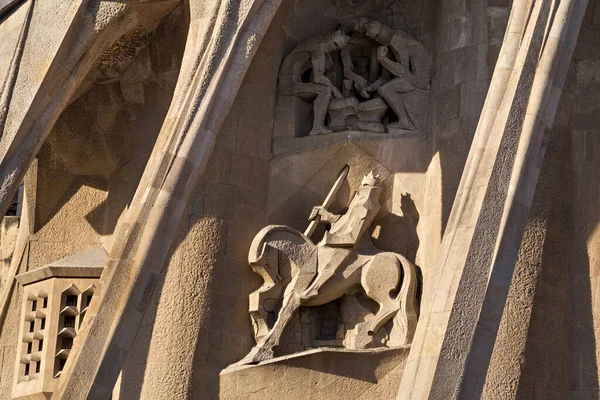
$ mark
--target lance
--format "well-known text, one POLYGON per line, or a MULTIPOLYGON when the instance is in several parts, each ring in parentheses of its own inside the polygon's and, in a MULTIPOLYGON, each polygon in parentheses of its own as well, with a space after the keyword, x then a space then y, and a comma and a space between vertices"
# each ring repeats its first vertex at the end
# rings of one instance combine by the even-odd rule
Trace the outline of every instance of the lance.
MULTIPOLYGON (((340 172, 336 180, 328 194, 324 200, 322 204, 322 208, 328 209, 335 198, 337 194, 348 174, 349 170, 349 166, 345 165, 340 172)), ((320 217, 318 214, 310 223, 304 233, 306 237, 310 238, 314 232, 316 228, 320 222, 320 217)))

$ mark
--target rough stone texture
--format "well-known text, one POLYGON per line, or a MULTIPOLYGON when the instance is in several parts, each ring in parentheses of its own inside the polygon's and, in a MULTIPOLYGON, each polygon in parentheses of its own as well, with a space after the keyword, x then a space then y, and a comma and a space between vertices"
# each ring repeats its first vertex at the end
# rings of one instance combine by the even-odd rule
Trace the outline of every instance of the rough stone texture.
POLYGON ((569 286, 570 278, 568 260, 572 253, 570 242, 573 228, 570 211, 572 205, 571 134, 573 119, 574 61, 565 85, 553 127, 548 139, 548 147, 532 203, 508 296, 485 383, 483 398, 535 398, 568 398, 569 380, 569 286))
MULTIPOLYGON (((211 25, 206 25, 205 2, 190 2, 190 29, 174 99, 157 140, 156 150, 151 156, 125 219, 117 229, 115 245, 111 250, 107 267, 101 281, 103 291, 99 302, 92 304, 91 315, 95 316, 82 332, 82 338, 75 343, 72 359, 66 366, 66 376, 54 396, 58 398, 77 398, 83 391, 89 398, 104 398, 111 392, 118 376, 118 371, 125 362, 145 313, 163 265, 177 244, 177 230, 190 222, 183 216, 200 175, 205 169, 215 145, 215 139, 225 117, 229 112, 244 75, 263 35, 279 3, 264 2, 211 4, 211 25)), ((206 309, 200 309, 196 321, 205 316, 206 309)), ((171 393, 170 386, 163 386, 162 393, 171 393)), ((256 174, 252 169, 241 169, 243 173, 256 174)), ((183 373, 182 379, 190 379, 189 375, 183 373)), ((175 378, 174 374, 166 374, 170 378, 175 378)), ((245 180, 243 186, 251 183, 245 180)))
POLYGON ((569 221, 572 229, 570 236, 569 289, 570 306, 569 311, 569 396, 574 399, 591 399, 598 398, 600 385, 600 374, 598 370, 600 355, 598 320, 599 315, 598 300, 599 281, 598 258, 600 246, 598 231, 598 211, 597 206, 599 198, 598 185, 600 181, 599 156, 597 149, 598 126, 596 122, 598 118, 598 100, 600 85, 598 67, 600 60, 600 54, 597 50, 597 44, 600 37, 600 21, 598 17, 598 2, 590 1, 587 9, 574 57, 574 107, 572 131, 572 155, 571 208, 567 209, 571 213, 564 219, 569 221))
MULTIPOLYGON (((179 229, 178 238, 182 243, 172 255, 166 272, 153 296, 152 305, 141 326, 133 353, 138 355, 130 359, 123 374, 122 391, 128 397, 187 392, 191 396, 216 398, 218 394, 217 377, 220 370, 243 357, 254 344, 248 314, 247 295, 261 284, 246 263, 249 243, 258 230, 268 222, 285 223, 283 219, 268 219, 265 207, 268 202, 270 145, 273 116, 278 67, 287 49, 326 26, 335 25, 338 18, 333 4, 324 9, 325 17, 321 26, 306 26, 298 22, 316 12, 314 5, 299 3, 294 11, 293 2, 284 2, 276 16, 252 63, 224 124, 204 177, 199 183, 179 229), (178 328, 183 317, 172 309, 190 312, 190 333, 179 346, 171 346, 171 332, 178 328), (195 285, 186 285, 190 277, 199 276, 195 285), (162 368, 179 372, 166 375, 162 368), (282 33, 285 25, 293 36, 282 33), (182 296, 166 295, 175 291, 182 296), (195 353, 193 360, 188 359, 190 353, 195 353), (143 386, 140 378, 143 373, 143 386)), ((385 163, 400 163, 399 171, 406 171, 406 179, 400 180, 410 193, 418 193, 419 176, 411 173, 423 165, 424 139, 405 142, 410 144, 406 149, 412 161, 395 160, 384 145, 364 144, 367 153, 381 153, 385 163)), ((314 190, 324 196, 332 183, 320 180, 314 190)), ((303 219, 300 229, 304 230, 306 214, 299 210, 291 214, 303 219)), ((309 208, 323 199, 309 193, 309 208)), ((371 15, 372 11, 356 10, 354 15, 371 15)), ((361 179, 358 174, 368 172, 365 167, 355 170, 357 179, 361 179)), ((343 165, 331 164, 334 176, 343 165)), ((409 230, 408 216, 401 229, 409 230)), ((399 188, 395 212, 400 208, 399 188)), ((380 9, 376 3, 367 8, 380 9)))
POLYGON ((423 213, 428 217, 423 220, 423 231, 427 233, 421 237, 423 244, 428 250, 422 263, 427 266, 433 266, 455 197, 461 176, 484 103, 496 61, 498 57, 510 11, 511 0, 494 1, 442 1, 433 27, 435 40, 433 51, 434 65, 432 76, 429 153, 430 162, 427 168, 425 190, 425 197, 431 199, 423 213))
POLYGON ((546 147, 546 134, 551 128, 587 2, 562 3, 554 9, 549 2, 515 3, 500 56, 462 178, 438 257, 436 277, 429 281, 431 301, 422 307, 420 320, 397 398, 449 398, 454 396, 479 397, 482 392, 488 367, 536 184, 546 147))
POLYGON ((5 216, 0 222, 0 258, 1 256, 0 265, 0 290, 12 283, 8 282, 10 265, 15 249, 19 223, 20 218, 15 216, 5 216))
MULTIPOLYGON (((102 170, 99 176, 81 176, 90 172, 67 168, 68 161, 61 157, 71 144, 67 137, 61 137, 66 131, 59 126, 50 133, 49 142, 41 150, 26 179, 26 189, 29 199, 26 206, 35 217, 31 222, 31 235, 27 237, 26 269, 34 269, 62 258, 103 244, 108 250, 112 245, 114 228, 130 202, 169 105, 178 73, 185 36, 185 26, 180 22, 184 16, 182 7, 156 31, 156 35, 144 50, 140 52, 117 82, 89 87, 86 92, 79 95, 60 117, 58 125, 67 126, 87 120, 85 124, 75 125, 86 148, 78 147, 77 151, 88 156, 77 162, 87 162, 93 165, 102 165, 103 152, 94 152, 96 145, 93 136, 101 136, 111 149, 111 156, 116 162, 116 170, 102 170), (138 86, 144 104, 133 104, 122 87, 128 85, 138 86)), ((7 357, 1 370, 10 376, 14 368, 7 357)), ((7 319, 18 318, 20 310, 12 308, 12 300, 7 319)))
MULTIPOLYGON (((24 289, 11 278, 18 273, 36 274, 36 268, 101 245, 112 253, 105 285, 106 297, 84 342, 76 343, 62 382, 63 398, 105 398, 116 381, 113 398, 332 398, 393 399, 403 373, 408 380, 414 371, 405 362, 407 349, 389 351, 380 359, 363 362, 362 356, 318 351, 295 358, 219 374, 222 369, 243 357, 255 345, 248 313, 248 295, 262 284, 247 264, 248 249, 255 234, 266 224, 287 224, 303 232, 312 206, 321 203, 342 165, 349 164, 352 172, 332 208, 341 213, 362 176, 373 169, 383 177, 382 209, 369 233, 376 248, 402 253, 419 268, 426 289, 418 289, 426 324, 433 324, 429 309, 456 290, 458 299, 440 351, 427 339, 426 350, 447 360, 466 360, 470 366, 460 379, 449 363, 437 363, 435 384, 427 386, 433 372, 423 367, 414 381, 429 388, 397 394, 413 398, 450 398, 459 379, 463 395, 481 390, 484 398, 598 398, 598 250, 597 217, 600 198, 597 152, 600 15, 593 0, 587 8, 564 93, 520 97, 496 111, 492 104, 507 93, 504 87, 488 89, 498 54, 502 63, 519 53, 513 42, 528 44, 530 37, 504 31, 510 12, 518 14, 534 3, 559 12, 550 26, 572 21, 561 17, 562 7, 583 7, 581 0, 514 2, 499 0, 395 1, 283 0, 275 16, 271 15, 278 1, 191 0, 157 23, 178 1, 0 1, 0 209, 10 203, 25 171, 23 214, 10 230, 1 230, 0 400, 11 398, 24 289), (391 131, 385 134, 350 130, 301 138, 275 124, 278 116, 277 89, 280 66, 291 50, 313 36, 352 26, 355 17, 367 17, 412 34, 431 56, 433 81, 429 107, 409 104, 429 118, 429 127, 417 131, 391 131), (524 226, 523 241, 517 239, 498 273, 494 272, 485 296, 499 309, 479 307, 487 274, 472 267, 493 251, 497 240, 485 239, 502 215, 500 208, 511 181, 513 151, 483 158, 482 166, 496 165, 499 178, 488 185, 488 207, 480 215, 471 261, 462 263, 470 276, 435 281, 444 274, 443 263, 434 264, 440 252, 455 256, 470 246, 466 238, 455 252, 440 245, 443 231, 453 232, 452 204, 465 207, 465 214, 474 215, 480 200, 462 202, 459 185, 470 147, 491 149, 496 143, 472 142, 478 124, 492 121, 488 113, 518 115, 522 102, 561 101, 543 161, 537 186, 534 173, 527 176, 515 205, 533 204, 507 227, 524 226), (465 329, 479 312, 487 329, 465 329), (263 28, 232 43, 234 32, 252 30, 256 23, 263 28), (460 344, 475 331, 476 342, 470 347, 460 344), (105 348, 110 349, 97 372, 95 366, 105 348), (124 366, 120 379, 112 365, 124 366), (263 41, 260 35, 274 16, 263 41)), ((282 354, 322 345, 308 340, 316 318, 301 309, 283 335, 282 354)), ((572 38, 559 44, 550 37, 540 47, 533 46, 531 61, 543 57, 542 66, 568 66, 554 52, 572 48, 572 38)), ((511 125, 511 146, 521 138, 540 138, 511 125)), ((541 93, 544 85, 562 86, 547 76, 531 91, 541 93)), ((521 78, 527 83, 535 71, 525 68, 521 78)), ((549 127, 551 115, 537 115, 549 127)), ((535 8, 530 21, 541 20, 535 8)), ((476 171, 472 161, 464 172, 476 171)), ((538 76, 552 72, 540 67, 538 76)))
POLYGON ((299 355, 279 358, 256 366, 238 367, 231 367, 222 371, 219 376, 220 384, 219 398, 225 400, 259 399, 274 400, 283 398, 294 399, 381 399, 388 399, 394 397, 408 351, 407 347, 393 350, 353 352, 322 349, 309 351, 299 355))
POLYGON ((16 6, 23 1, 21 0, 0 0, 0 18, 1 18, 5 15, 13 10, 15 6, 16 6))

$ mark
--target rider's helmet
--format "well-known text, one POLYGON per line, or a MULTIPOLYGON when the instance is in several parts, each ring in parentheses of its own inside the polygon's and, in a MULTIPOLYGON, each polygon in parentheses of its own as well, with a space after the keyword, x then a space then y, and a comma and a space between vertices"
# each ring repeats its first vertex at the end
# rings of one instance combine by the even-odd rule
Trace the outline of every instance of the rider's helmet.
POLYGON ((361 183, 361 187, 369 186, 373 187, 376 186, 379 181, 379 176, 374 174, 372 170, 369 174, 365 175, 361 183))

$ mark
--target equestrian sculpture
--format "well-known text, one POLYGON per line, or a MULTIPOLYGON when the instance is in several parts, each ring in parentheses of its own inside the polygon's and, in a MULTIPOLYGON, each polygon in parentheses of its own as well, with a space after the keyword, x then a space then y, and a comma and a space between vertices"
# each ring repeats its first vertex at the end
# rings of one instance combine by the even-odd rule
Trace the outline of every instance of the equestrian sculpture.
POLYGON ((381 190, 378 177, 371 173, 364 177, 361 184, 343 215, 333 214, 326 210, 347 172, 345 168, 324 204, 314 208, 309 218, 311 224, 306 235, 290 227, 275 225, 266 226, 255 236, 249 251, 249 265, 264 278, 264 284, 250 295, 250 312, 257 344, 239 364, 255 363, 272 358, 285 328, 299 307, 320 306, 360 290, 379 305, 378 311, 372 317, 357 325, 356 330, 365 337, 359 346, 365 348, 370 345, 370 338, 392 317, 402 333, 398 344, 405 345, 411 341, 417 323, 416 296, 417 279, 414 265, 400 254, 378 250, 371 242, 369 228, 380 209, 379 198, 381 190), (309 238, 318 222, 330 225, 323 238, 317 245, 309 238))

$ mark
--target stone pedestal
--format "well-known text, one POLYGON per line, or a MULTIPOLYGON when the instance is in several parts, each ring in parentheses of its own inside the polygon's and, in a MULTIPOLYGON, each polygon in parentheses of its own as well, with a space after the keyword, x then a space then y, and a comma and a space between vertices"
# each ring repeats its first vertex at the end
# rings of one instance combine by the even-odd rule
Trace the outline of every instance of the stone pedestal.
POLYGON ((223 400, 254 399, 269 400, 318 399, 390 399, 394 397, 402 374, 409 347, 378 350, 358 350, 352 351, 344 349, 322 348, 268 360, 257 365, 231 366, 220 373, 220 389, 219 398, 223 400))

